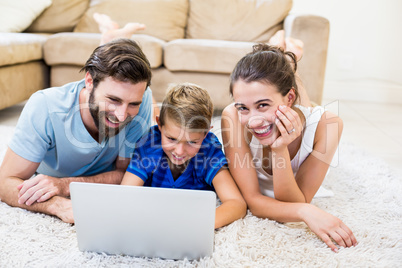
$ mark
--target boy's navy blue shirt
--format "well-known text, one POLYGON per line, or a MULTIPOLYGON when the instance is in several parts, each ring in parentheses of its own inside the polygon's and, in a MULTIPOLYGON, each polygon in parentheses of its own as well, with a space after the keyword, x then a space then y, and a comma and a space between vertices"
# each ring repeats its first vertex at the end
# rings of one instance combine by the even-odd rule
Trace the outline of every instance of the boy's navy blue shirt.
POLYGON ((167 188, 195 189, 202 190, 213 190, 212 181, 216 174, 223 166, 227 166, 227 160, 222 150, 222 146, 218 139, 213 133, 209 132, 203 141, 200 149, 196 156, 190 159, 187 167, 181 176, 175 181, 170 170, 167 157, 162 148, 161 143, 161 134, 157 125, 152 127, 149 133, 137 143, 137 147, 133 154, 133 156, 127 170, 140 178, 144 181, 144 186, 160 187, 167 188))

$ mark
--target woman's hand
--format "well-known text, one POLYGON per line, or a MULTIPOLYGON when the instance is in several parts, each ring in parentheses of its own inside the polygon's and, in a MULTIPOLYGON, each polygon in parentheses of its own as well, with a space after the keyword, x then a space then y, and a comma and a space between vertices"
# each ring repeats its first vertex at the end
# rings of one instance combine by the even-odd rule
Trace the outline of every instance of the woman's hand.
POLYGON ((277 117, 275 123, 277 127, 281 134, 275 141, 270 148, 276 149, 289 146, 288 145, 292 142, 301 134, 303 126, 300 117, 296 111, 289 107, 282 105, 281 104, 276 112, 277 117))
POLYGON ((340 246, 345 247, 349 247, 357 245, 357 241, 351 230, 338 218, 322 210, 311 204, 307 204, 301 211, 301 217, 311 230, 325 242, 334 252, 338 252, 338 249, 332 240, 333 240, 340 246))

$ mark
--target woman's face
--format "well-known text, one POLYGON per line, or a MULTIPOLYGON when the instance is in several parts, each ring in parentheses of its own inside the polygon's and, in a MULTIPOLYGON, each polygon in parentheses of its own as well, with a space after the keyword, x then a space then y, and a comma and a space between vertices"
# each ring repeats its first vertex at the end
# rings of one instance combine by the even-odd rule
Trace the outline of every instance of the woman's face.
POLYGON ((272 145, 275 140, 279 137, 280 133, 276 126, 275 121, 277 119, 276 112, 278 109, 279 105, 284 105, 288 106, 289 102, 287 96, 283 96, 280 94, 275 86, 262 82, 253 82, 247 83, 242 80, 238 80, 233 87, 233 95, 236 108, 238 112, 241 124, 247 128, 259 141, 262 145, 272 145))

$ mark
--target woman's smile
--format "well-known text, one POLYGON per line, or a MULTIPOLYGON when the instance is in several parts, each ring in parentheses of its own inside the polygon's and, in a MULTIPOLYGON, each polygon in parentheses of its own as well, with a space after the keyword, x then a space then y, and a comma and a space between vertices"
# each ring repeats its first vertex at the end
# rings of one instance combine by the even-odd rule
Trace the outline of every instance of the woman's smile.
POLYGON ((267 136, 271 134, 273 128, 273 124, 269 124, 262 127, 255 128, 249 129, 258 137, 263 137, 267 136))

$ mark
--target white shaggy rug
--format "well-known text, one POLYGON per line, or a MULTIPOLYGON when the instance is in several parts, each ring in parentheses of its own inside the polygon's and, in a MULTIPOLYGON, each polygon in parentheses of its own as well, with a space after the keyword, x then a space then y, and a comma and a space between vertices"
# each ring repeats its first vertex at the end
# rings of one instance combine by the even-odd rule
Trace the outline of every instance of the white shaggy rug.
MULTIPOLYGON (((196 261, 174 261, 109 255, 87 252, 80 252, 77 247, 76 235, 74 227, 50 216, 30 212, 17 208, 11 208, 0 201, 0 267, 153 267, 157 266, 170 267, 400 267, 402 263, 402 179, 394 174, 386 163, 365 153, 351 144, 341 143, 339 155, 340 163, 338 167, 332 169, 324 184, 326 188, 332 190, 335 195, 329 198, 314 199, 313 204, 341 218, 354 232, 359 244, 352 248, 343 248, 337 253, 332 252, 323 242, 302 223, 281 224, 273 221, 260 219, 248 213, 245 218, 215 232, 215 248, 213 256, 196 261)), ((4 152, 6 142, 10 135, 2 135, 0 150, 4 152)), ((5 127, 1 127, 0 133, 4 133, 5 127)))

